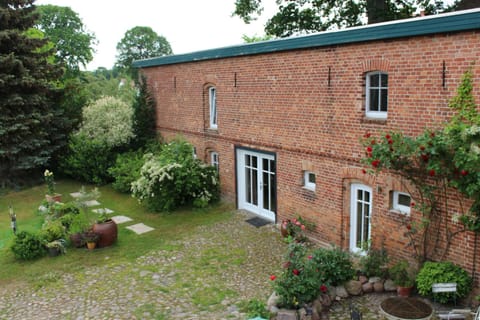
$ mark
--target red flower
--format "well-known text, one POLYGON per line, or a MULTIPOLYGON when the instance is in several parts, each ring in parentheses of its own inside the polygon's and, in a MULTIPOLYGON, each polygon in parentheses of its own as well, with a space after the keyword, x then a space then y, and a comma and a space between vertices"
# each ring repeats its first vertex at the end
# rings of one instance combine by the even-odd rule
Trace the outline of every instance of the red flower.
POLYGON ((460 174, 463 176, 464 176, 468 175, 468 171, 465 170, 461 170, 460 174))
POLYGON ((367 132, 366 134, 365 132, 364 138, 369 138, 371 135, 371 133, 367 132))
POLYGON ((376 140, 374 139, 372 140, 371 141, 371 145, 375 145, 376 144, 376 140))
POLYGON ((436 173, 434 169, 431 169, 428 173, 431 177, 435 176, 436 173))
POLYGON ((301 230, 305 230, 306 229, 305 225, 302 224, 300 227, 301 227, 301 230))
POLYGON ((300 271, 297 269, 293 269, 292 273, 295 275, 299 275, 300 271))
POLYGON ((371 146, 369 146, 366 148, 367 152, 367 153, 371 153, 373 150, 371 146))
POLYGON ((421 157, 422 158, 424 162, 428 162, 429 158, 429 155, 427 154, 422 154, 421 157))
POLYGON ((435 137, 435 133, 433 131, 430 135, 431 138, 434 138, 435 137))
POLYGON ((276 277, 275 275, 271 275, 270 278, 271 281, 273 281, 277 278, 276 277))
POLYGON ((389 139, 388 142, 388 144, 393 144, 393 140, 389 139))
POLYGON ((425 145, 424 147, 423 145, 419 147, 421 151, 424 151, 425 149, 425 145))
POLYGON ((386 134, 385 137, 385 139, 390 140, 391 138, 392 137, 388 134, 386 134))
POLYGON ((310 260, 314 257, 311 255, 309 255, 308 258, 310 260))
POLYGON ((372 166, 376 168, 377 168, 380 163, 380 160, 376 159, 377 160, 373 160, 371 163, 372 166))
POLYGON ((320 286, 320 290, 322 293, 326 293, 328 289, 327 286, 323 285, 320 286))
POLYGON ((411 202, 410 206, 413 207, 415 206, 415 202, 411 202))
POLYGON ((368 172, 364 169, 362 169, 362 173, 365 174, 368 172))
POLYGON ((406 226, 407 230, 411 230, 411 228, 412 228, 410 224, 409 224, 406 226))

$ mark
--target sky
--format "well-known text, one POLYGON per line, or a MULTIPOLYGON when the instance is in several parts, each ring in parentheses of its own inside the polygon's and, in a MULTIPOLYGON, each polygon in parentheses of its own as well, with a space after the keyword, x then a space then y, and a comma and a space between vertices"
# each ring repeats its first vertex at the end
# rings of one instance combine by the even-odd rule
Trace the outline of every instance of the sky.
POLYGON ((275 9, 275 0, 264 0, 265 11, 261 18, 247 26, 239 17, 232 17, 235 0, 135 0, 131 1, 121 0, 37 0, 34 5, 41 5, 50 4, 60 6, 69 7, 78 14, 87 30, 94 33, 98 42, 95 48, 94 59, 86 68, 93 71, 99 67, 112 68, 116 59, 116 45, 124 36, 127 30, 137 26, 144 26, 151 27, 157 34, 165 37, 171 45, 174 54, 186 53, 234 45, 243 43, 242 36, 264 35, 264 27, 267 17, 271 16, 275 9))

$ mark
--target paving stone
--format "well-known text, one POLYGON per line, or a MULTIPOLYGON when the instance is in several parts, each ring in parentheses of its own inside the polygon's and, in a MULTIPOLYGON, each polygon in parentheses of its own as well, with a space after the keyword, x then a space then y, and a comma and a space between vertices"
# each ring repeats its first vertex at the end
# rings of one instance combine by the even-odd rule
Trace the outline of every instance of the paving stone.
POLYGON ((82 196, 82 193, 78 192, 72 192, 74 193, 70 193, 70 196, 74 198, 78 198, 82 196))
POLYGON ((97 209, 93 209, 92 211, 99 214, 105 213, 106 214, 110 214, 114 212, 113 210, 106 208, 101 208, 97 209))
POLYGON ((88 207, 91 207, 100 205, 100 201, 99 203, 97 200, 88 200, 90 201, 86 201, 82 203, 88 207))
POLYGON ((139 234, 141 234, 149 232, 155 229, 153 228, 148 226, 142 223, 140 223, 126 227, 127 229, 131 230, 136 233, 139 234))
POLYGON ((116 224, 121 224, 127 222, 132 221, 132 219, 126 216, 118 215, 120 216, 115 216, 111 218, 116 224))

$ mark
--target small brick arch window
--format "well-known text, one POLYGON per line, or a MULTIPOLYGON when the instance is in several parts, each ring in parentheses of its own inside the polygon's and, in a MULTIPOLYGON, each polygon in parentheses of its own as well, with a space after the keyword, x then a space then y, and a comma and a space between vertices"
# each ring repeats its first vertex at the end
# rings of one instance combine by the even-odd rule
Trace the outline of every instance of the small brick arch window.
POLYGON ((388 73, 380 71, 366 72, 366 115, 368 118, 385 119, 387 118, 388 104, 388 73))

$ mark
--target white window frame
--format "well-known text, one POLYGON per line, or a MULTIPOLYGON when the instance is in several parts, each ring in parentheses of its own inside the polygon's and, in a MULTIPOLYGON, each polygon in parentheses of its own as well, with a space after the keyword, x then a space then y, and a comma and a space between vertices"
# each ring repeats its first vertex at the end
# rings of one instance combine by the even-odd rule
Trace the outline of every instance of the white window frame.
POLYGON ((314 172, 310 171, 304 171, 304 188, 313 191, 315 191, 316 187, 316 182, 311 182, 310 181, 310 175, 312 175, 315 177, 315 181, 316 181, 316 175, 314 172))
POLYGON ((219 154, 216 152, 211 152, 210 155, 210 159, 211 165, 215 167, 218 172, 219 168, 219 154))
POLYGON ((381 80, 382 76, 387 76, 387 82, 388 80, 388 73, 379 71, 373 71, 375 72, 370 72, 366 74, 366 90, 365 94, 366 98, 366 116, 369 118, 382 119, 386 119, 388 114, 388 83, 386 87, 382 87, 381 80), (379 101, 379 106, 381 102, 381 92, 383 89, 387 89, 387 111, 370 111, 370 91, 375 90, 379 91, 378 97, 379 101), (370 82, 371 76, 380 75, 379 83, 377 87, 371 87, 370 82))
POLYGON ((216 98, 216 88, 212 86, 208 88, 209 96, 209 104, 210 124, 210 128, 213 129, 217 129, 218 127, 217 109, 216 98))
POLYGON ((403 192, 397 191, 393 191, 392 202, 392 209, 401 213, 408 215, 410 215, 411 210, 411 206, 410 205, 406 206, 399 203, 399 196, 402 195, 407 196, 410 198, 410 202, 411 202, 411 198, 410 194, 403 192))

